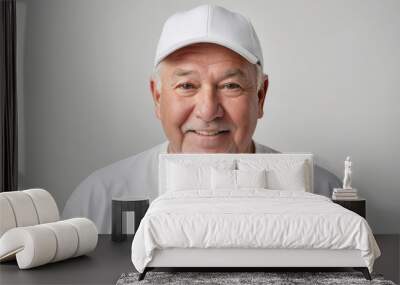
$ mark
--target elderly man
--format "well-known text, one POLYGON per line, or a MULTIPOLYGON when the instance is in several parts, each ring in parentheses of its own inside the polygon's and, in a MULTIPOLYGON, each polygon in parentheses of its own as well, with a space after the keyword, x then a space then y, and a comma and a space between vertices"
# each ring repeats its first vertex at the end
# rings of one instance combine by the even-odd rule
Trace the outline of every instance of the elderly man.
MULTIPOLYGON (((151 149, 96 171, 83 181, 73 193, 67 202, 63 213, 63 217, 84 216, 93 220, 101 233, 110 233, 111 225, 111 197, 125 196, 148 197, 152 200, 158 196, 158 154, 164 153, 266 153, 275 151, 252 140, 258 119, 262 118, 265 99, 268 86, 268 78, 263 72, 263 59, 259 40, 250 22, 241 15, 221 7, 210 5, 203 5, 188 11, 171 16, 165 23, 158 45, 154 66, 155 70, 150 82, 150 86, 155 106, 155 113, 161 122, 168 141, 151 149)), ((340 181, 332 174, 316 165, 314 172, 315 179, 314 186, 316 193, 328 195, 333 187, 340 187, 340 181)))

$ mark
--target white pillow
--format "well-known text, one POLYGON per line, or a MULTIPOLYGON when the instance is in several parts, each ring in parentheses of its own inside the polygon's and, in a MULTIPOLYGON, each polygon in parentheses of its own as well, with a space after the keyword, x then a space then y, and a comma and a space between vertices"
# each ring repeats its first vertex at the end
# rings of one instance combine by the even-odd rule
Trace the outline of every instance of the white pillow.
POLYGON ((259 170, 266 169, 267 173, 267 188, 277 190, 309 191, 311 191, 311 185, 308 178, 309 174, 309 170, 304 160, 282 159, 274 159, 264 160, 258 159, 254 160, 248 159, 238 159, 238 170, 253 170, 257 169, 259 170))
POLYGON ((204 167, 186 166, 179 164, 173 163, 169 163, 167 171, 167 187, 168 191, 180 191, 194 189, 205 189, 210 187, 209 182, 207 178, 209 175, 207 172, 211 171, 209 167, 204 167))
POLYGON ((265 169, 260 169, 262 170, 235 170, 236 174, 237 188, 267 188, 267 173, 265 169))
POLYGON ((211 188, 214 190, 222 189, 226 189, 237 190, 241 188, 266 188, 267 184, 266 169, 258 170, 235 170, 219 169, 211 168, 211 188))
POLYGON ((215 190, 222 189, 232 189, 230 190, 236 189, 236 170, 224 169, 217 169, 213 167, 212 169, 211 167, 211 189, 215 190))
POLYGON ((211 162, 203 161, 195 163, 190 163, 190 160, 186 159, 181 161, 169 161, 166 166, 167 168, 167 175, 166 184, 167 191, 180 191, 198 189, 211 189, 211 168, 222 169, 235 169, 235 161, 221 161, 211 162))
POLYGON ((289 168, 283 171, 279 170, 273 170, 268 173, 269 188, 273 189, 282 190, 305 191, 309 188, 306 178, 305 169, 304 163, 301 163, 292 168, 289 168))

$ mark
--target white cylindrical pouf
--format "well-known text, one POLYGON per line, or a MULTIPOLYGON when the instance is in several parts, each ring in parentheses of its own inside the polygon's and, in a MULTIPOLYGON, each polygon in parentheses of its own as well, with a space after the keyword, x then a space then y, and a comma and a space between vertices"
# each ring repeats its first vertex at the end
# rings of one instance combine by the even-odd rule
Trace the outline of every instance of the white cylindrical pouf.
POLYGON ((41 226, 50 228, 56 236, 57 242, 57 248, 56 253, 54 257, 50 262, 55 262, 73 257, 77 250, 79 241, 78 233, 72 225, 63 221, 59 221, 57 222, 44 224, 41 226))
POLYGON ((37 214, 36 209, 30 196, 22 191, 13 191, 9 192, 4 192, 0 194, 4 197, 9 201, 14 213, 17 227, 21 227, 35 225, 39 223, 37 214))
POLYGON ((54 199, 49 192, 43 189, 29 189, 21 192, 28 194, 34 203, 35 208, 38 215, 39 223, 40 224, 54 222, 59 220, 59 211, 56 203, 54 199))
POLYGON ((79 245, 74 257, 85 254, 95 249, 98 239, 98 233, 97 229, 95 225, 91 220, 84 218, 74 218, 63 221, 69 223, 74 226, 78 233, 79 241, 79 245))
POLYGON ((16 254, 17 263, 20 269, 26 269, 42 265, 51 262, 56 254, 57 244, 56 237, 53 231, 46 227, 39 225, 34 226, 13 228, 5 233, 0 240, 0 258, 4 258, 8 255, 16 254))
POLYGON ((16 222, 13 210, 8 199, 2 196, 2 193, 0 193, 0 237, 8 230, 16 227, 16 222))
POLYGON ((95 249, 98 239, 98 232, 93 222, 85 218, 75 218, 70 220, 25 227, 19 227, 8 230, 0 239, 0 261, 4 261, 11 260, 16 258, 20 269, 26 269, 46 264, 47 263, 55 262, 85 254, 95 249))

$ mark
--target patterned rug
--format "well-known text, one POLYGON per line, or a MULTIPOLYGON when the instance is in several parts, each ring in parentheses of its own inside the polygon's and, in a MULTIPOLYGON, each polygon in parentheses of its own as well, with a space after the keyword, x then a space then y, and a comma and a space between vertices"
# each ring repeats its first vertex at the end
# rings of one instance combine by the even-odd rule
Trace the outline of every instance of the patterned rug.
POLYGON ((350 284, 364 284, 395 285, 393 281, 385 280, 382 275, 372 274, 371 276, 373 280, 371 281, 366 280, 361 272, 157 272, 151 271, 146 274, 145 280, 138 281, 138 273, 123 273, 116 284, 118 285, 149 284, 155 284, 159 285, 168 284, 176 285, 193 284, 211 284, 215 285, 219 284, 223 285, 240 284, 266 284, 270 285, 315 284, 343 285, 350 284))

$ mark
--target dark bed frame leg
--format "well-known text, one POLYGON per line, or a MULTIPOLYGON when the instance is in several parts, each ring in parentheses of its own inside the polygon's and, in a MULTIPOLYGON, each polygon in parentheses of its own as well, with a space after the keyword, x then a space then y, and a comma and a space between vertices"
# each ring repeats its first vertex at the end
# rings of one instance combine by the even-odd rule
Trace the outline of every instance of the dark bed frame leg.
POLYGON ((144 279, 146 274, 148 270, 148 268, 146 267, 143 272, 139 274, 138 281, 140 281, 144 279))
POLYGON ((365 279, 370 280, 372 280, 371 276, 367 267, 357 267, 353 269, 356 269, 354 270, 360 271, 362 272, 365 278, 365 279))

